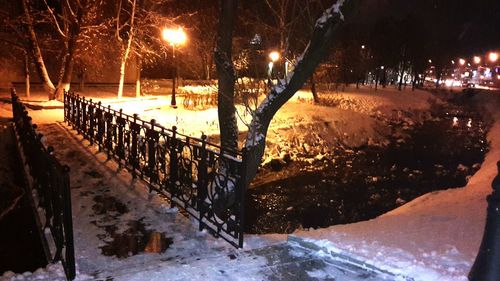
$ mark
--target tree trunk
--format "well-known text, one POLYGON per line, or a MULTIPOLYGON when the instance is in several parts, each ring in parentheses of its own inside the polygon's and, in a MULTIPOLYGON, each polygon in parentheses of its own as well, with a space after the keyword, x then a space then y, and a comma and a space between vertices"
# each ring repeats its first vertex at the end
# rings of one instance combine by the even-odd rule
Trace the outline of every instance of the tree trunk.
POLYGON ((85 73, 82 69, 78 76, 79 80, 79 91, 82 92, 84 91, 85 79, 85 73))
POLYGON ((55 98, 58 100, 63 101, 64 91, 69 91, 72 78, 73 69, 74 63, 74 55, 76 50, 77 38, 79 31, 79 27, 73 27, 78 29, 71 33, 70 37, 67 44, 67 50, 62 62, 60 73, 60 75, 55 98))
POLYGON ((238 134, 238 130, 236 116, 236 109, 234 104, 235 76, 234 65, 232 59, 232 43, 233 29, 236 18, 238 0, 224 0, 221 4, 221 11, 217 37, 216 47, 214 55, 218 77, 218 115, 222 148, 227 151, 236 151, 238 148, 237 140, 238 134))
POLYGON ((139 98, 141 95, 141 77, 142 61, 142 57, 139 55, 137 55, 136 70, 136 88, 135 86, 136 94, 136 98, 139 98))
POLYGON ((402 89, 403 79, 405 68, 405 62, 403 62, 402 65, 402 69, 401 69, 399 81, 398 86, 398 90, 401 91, 402 89))
POLYGON ((29 51, 34 63, 37 72, 45 90, 48 94, 48 99, 51 100, 55 99, 55 88, 50 78, 44 62, 43 58, 34 29, 33 22, 27 1, 28 0, 22 0, 22 4, 25 18, 25 26, 28 33, 28 47, 29 51))
POLYGON ((317 93, 315 81, 314 76, 314 74, 312 74, 310 78, 311 90, 312 95, 313 97, 313 101, 315 104, 319 104, 319 98, 317 93))
POLYGON ((120 65, 120 71, 119 82, 119 86, 117 96, 118 99, 121 99, 123 96, 124 85, 125 71, 126 58, 124 59, 125 56, 123 56, 120 65))
POLYGON ((382 74, 381 85, 382 83, 382 88, 386 88, 387 82, 386 70, 384 67, 382 74))
POLYGON ((344 20, 340 10, 345 14, 353 10, 353 7, 357 1, 337 1, 337 3, 329 9, 325 11, 322 17, 318 20, 314 29, 311 41, 298 62, 294 71, 291 75, 289 82, 284 88, 280 85, 274 87, 266 98, 258 107, 252 119, 246 139, 245 146, 247 158, 246 172, 248 183, 253 179, 261 162, 264 151, 268 128, 271 121, 278 110, 302 87, 304 83, 314 72, 317 66, 326 55, 333 40, 339 34, 339 28, 344 20), (345 3, 349 3, 350 8, 345 3))
MULTIPOLYGON (((60 71, 58 85, 56 91, 56 99, 62 101, 65 91, 69 91, 71 83, 73 72, 74 61, 74 57, 77 47, 78 38, 80 33, 80 27, 83 15, 83 7, 78 7, 76 11, 76 15, 72 19, 72 21, 68 23, 69 25, 66 40, 66 52, 63 58, 60 71)), ((66 3, 68 6, 64 10, 67 17, 71 12, 67 10, 71 9, 67 1, 66 3)))
MULTIPOLYGON (((130 28, 127 39, 126 46, 123 46, 123 40, 119 37, 119 33, 117 31, 117 37, 122 45, 122 54, 120 68, 119 88, 118 89, 117 98, 119 99, 123 97, 124 84, 126 68, 126 64, 128 60, 131 49, 134 33, 135 26, 134 24, 135 20, 136 4, 136 0, 131 1, 131 7, 130 20, 129 24, 130 28)), ((119 25, 119 17, 117 17, 117 25, 119 25)), ((118 11, 118 15, 120 13, 121 5, 118 11)))
POLYGON ((29 56, 27 52, 25 54, 25 81, 26 93, 26 97, 30 98, 30 65, 29 56))

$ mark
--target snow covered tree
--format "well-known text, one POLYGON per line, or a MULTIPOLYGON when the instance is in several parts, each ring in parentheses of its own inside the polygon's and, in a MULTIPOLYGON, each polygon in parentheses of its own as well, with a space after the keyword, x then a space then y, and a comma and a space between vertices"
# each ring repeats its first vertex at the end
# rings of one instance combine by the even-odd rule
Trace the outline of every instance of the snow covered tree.
MULTIPOLYGON (((277 112, 303 85, 311 76, 320 62, 328 53, 331 44, 338 34, 345 16, 349 16, 351 12, 357 5, 357 0, 339 0, 333 5, 324 11, 322 16, 316 21, 312 36, 306 48, 298 59, 293 71, 277 84, 272 87, 266 97, 252 114, 252 118, 244 144, 246 165, 247 169, 246 174, 248 182, 253 179, 261 162, 265 147, 267 133, 270 123, 277 112)), ((220 22, 217 40, 217 45, 214 56, 217 64, 219 79, 219 115, 221 135, 221 144, 225 152, 237 149, 237 142, 238 130, 236 122, 234 99, 234 83, 235 79, 234 68, 231 57, 231 50, 232 28, 236 15, 237 0, 223 0, 221 9, 220 22)))
POLYGON ((115 14, 112 19, 115 39, 118 43, 121 53, 118 98, 123 97, 123 92, 127 63, 130 58, 135 58, 136 66, 136 97, 140 96, 141 92, 141 72, 143 64, 151 64, 161 57, 162 52, 158 52, 158 49, 163 49, 167 47, 161 40, 161 28, 172 24, 178 16, 168 17, 164 15, 166 4, 172 4, 170 0, 120 0, 115 6, 115 14))
POLYGON ((49 100, 56 99, 61 100, 64 90, 69 90, 73 72, 74 58, 78 48, 78 44, 81 39, 81 35, 84 30, 90 30, 99 25, 94 25, 97 12, 100 4, 100 0, 71 0, 48 4, 47 0, 43 0, 43 8, 39 8, 32 12, 32 5, 41 3, 31 0, 22 0, 22 9, 24 18, 23 22, 26 34, 26 42, 27 50, 33 61, 40 79, 44 87, 48 94, 49 100), (57 87, 55 87, 49 75, 42 52, 38 36, 35 29, 34 12, 37 14, 39 22, 49 23, 52 28, 49 34, 58 34, 61 41, 54 44, 62 44, 59 73, 57 87))
POLYGON ((30 8, 28 0, 22 0, 23 11, 25 19, 24 20, 25 27, 27 34, 27 48, 29 53, 32 58, 37 72, 45 90, 47 91, 49 100, 55 99, 55 88, 49 75, 41 52, 37 36, 35 31, 33 19, 30 8))
POLYGON ((119 43, 121 51, 119 85, 117 97, 122 99, 124 86, 125 78, 125 72, 126 64, 128 60, 130 55, 135 34, 136 8, 137 10, 137 0, 119 0, 117 4, 116 15, 114 19, 115 23, 115 38, 119 43))

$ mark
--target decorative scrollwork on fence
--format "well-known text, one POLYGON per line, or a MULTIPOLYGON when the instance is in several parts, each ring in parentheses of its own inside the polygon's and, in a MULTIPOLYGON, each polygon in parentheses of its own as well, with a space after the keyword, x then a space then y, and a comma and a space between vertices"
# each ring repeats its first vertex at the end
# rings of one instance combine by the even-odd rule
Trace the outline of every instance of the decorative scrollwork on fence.
POLYGON ((131 115, 113 109, 71 93, 65 93, 64 106, 65 121, 108 156, 130 171, 134 177, 138 176, 147 183, 150 189, 161 193, 170 198, 172 204, 182 208, 199 221, 199 230, 206 229, 217 237, 221 237, 236 247, 243 247, 244 215, 244 200, 246 188, 245 172, 242 167, 243 157, 241 152, 224 153, 219 146, 209 143, 204 135, 200 138, 195 138, 178 133, 175 126, 169 129, 157 124, 155 120, 147 121, 141 120, 137 114, 131 115))

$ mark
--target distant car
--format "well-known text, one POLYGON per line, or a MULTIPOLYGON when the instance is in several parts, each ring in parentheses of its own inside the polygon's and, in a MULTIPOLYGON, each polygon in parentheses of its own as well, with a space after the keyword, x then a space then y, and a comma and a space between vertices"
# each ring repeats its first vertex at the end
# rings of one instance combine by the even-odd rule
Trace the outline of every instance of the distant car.
POLYGON ((475 84, 471 82, 467 81, 468 82, 463 82, 462 85, 462 87, 467 88, 475 88, 475 84))

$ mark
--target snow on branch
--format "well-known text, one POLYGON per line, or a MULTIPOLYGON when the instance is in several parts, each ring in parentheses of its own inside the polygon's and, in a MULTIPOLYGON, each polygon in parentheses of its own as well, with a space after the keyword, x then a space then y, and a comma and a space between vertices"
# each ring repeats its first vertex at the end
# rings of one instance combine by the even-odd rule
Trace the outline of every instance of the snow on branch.
POLYGON ((339 15, 341 20, 343 21, 344 17, 341 11, 341 7, 342 7, 345 1, 346 0, 338 0, 338 1, 325 11, 321 17, 316 21, 316 26, 319 27, 323 27, 326 22, 332 17, 336 14, 338 14, 339 15))
POLYGON ((322 16, 317 20, 310 40, 303 52, 298 58, 294 71, 290 73, 276 85, 272 87, 269 94, 260 104, 254 114, 245 144, 247 148, 254 146, 264 141, 268 125, 276 112, 287 102, 312 74, 320 62, 327 53, 331 42, 335 37, 337 33, 337 26, 344 21, 344 15, 340 12, 347 0, 339 0, 322 14, 322 16))

